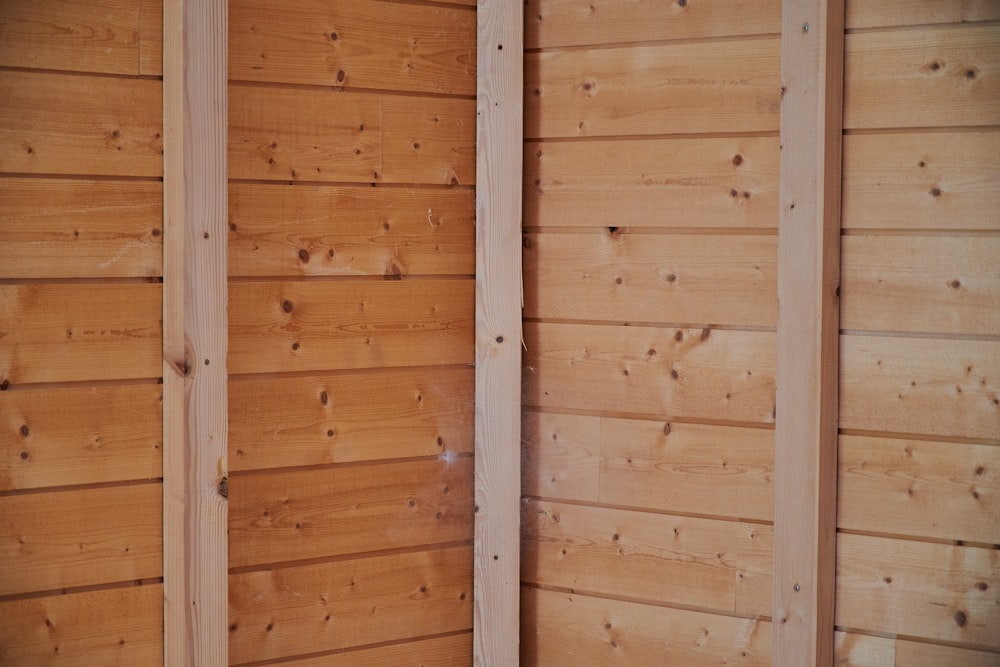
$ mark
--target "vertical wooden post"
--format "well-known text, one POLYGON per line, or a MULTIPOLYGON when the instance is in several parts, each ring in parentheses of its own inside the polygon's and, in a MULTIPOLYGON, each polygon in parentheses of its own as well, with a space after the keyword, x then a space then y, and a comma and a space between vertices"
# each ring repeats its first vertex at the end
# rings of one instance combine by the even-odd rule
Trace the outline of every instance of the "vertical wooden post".
POLYGON ((475 575, 474 664, 483 667, 507 667, 518 664, 519 598, 521 354, 521 233, 523 115, 523 4, 520 0, 478 0, 477 204, 475 500, 475 575))
POLYGON ((226 446, 227 436, 227 286, 226 282, 227 158, 227 4, 225 0, 166 0, 164 4, 164 257, 163 347, 164 403, 164 494, 165 666, 227 665, 227 591, 228 575, 226 446))
POLYGON ((833 665, 837 474, 840 204, 844 25, 844 0, 784 0, 782 4, 782 85, 778 291, 779 295, 775 486, 775 548, 773 665, 833 665))

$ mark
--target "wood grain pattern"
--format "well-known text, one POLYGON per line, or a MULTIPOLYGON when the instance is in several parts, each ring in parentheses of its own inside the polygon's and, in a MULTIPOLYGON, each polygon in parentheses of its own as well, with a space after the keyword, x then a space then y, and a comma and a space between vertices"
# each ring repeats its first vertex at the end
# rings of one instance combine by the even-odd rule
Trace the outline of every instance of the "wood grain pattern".
POLYGON ((0 664, 33 667, 52 665, 54 660, 69 667, 146 665, 153 667, 163 665, 163 587, 159 585, 142 585, 99 591, 0 602, 0 664))
POLYGON ((305 470, 234 476, 230 481, 229 565, 238 567, 470 539, 472 535, 472 460, 463 457, 453 461, 416 461, 341 468, 305 470))
POLYGON ((149 384, 136 386, 50 389, 8 392, 0 396, 0 491, 157 478, 162 476, 162 387, 149 384))
POLYGON ((455 186, 476 184, 476 130, 473 120, 477 103, 473 100, 392 96, 383 96, 381 100, 382 126, 382 181, 388 183, 424 183, 455 186))
POLYGON ((156 483, 132 486, 8 496, 0 497, 0 556, 4 563, 4 572, 0 580, 0 595, 5 595, 158 577, 162 575, 162 487, 156 483))
POLYGON ((472 340, 473 280, 428 281, 353 282, 339 283, 317 282, 260 282, 231 284, 229 292, 229 350, 228 365, 230 373, 268 372, 367 368, 472 363, 472 340))
POLYGON ((557 587, 733 612, 767 616, 771 608, 772 528, 765 526, 536 501, 522 504, 522 581, 557 587))
POLYGON ((602 420, 597 417, 553 414, 525 410, 522 419, 521 460, 521 487, 523 495, 559 499, 598 502, 601 471, 601 436, 602 420))
POLYGON ((229 275, 234 276, 331 275, 472 275, 475 271, 475 220, 474 193, 466 190, 410 190, 305 186, 231 184, 229 190, 229 275))
POLYGON ((353 650, 312 658, 274 663, 289 667, 353 667, 357 665, 365 665, 369 667, 448 667, 471 664, 473 659, 471 633, 432 639, 409 641, 402 644, 381 647, 353 650))
POLYGON ((968 25, 850 34, 845 39, 844 128, 926 127, 1000 124, 1000 25, 968 25))
POLYGON ((158 81, 15 71, 6 71, 0 79, 0 172, 140 176, 160 176, 162 172, 162 85, 158 81))
POLYGON ((998 661, 998 653, 912 641, 845 632, 836 632, 836 665, 847 667, 939 667, 943 665, 951 665, 957 667, 995 667, 998 661))
POLYGON ((22 383, 142 378, 155 378, 161 374, 161 286, 157 284, 37 284, 19 285, 8 284, 0 286, 0 382, 22 383))
POLYGON ((471 369, 441 370, 440 369, 287 378, 251 379, 232 378, 229 385, 230 401, 229 470, 244 470, 423 456, 452 456, 473 451, 473 373, 471 369))
POLYGON ((525 135, 529 137, 584 137, 678 133, 777 131, 780 96, 779 72, 779 41, 775 39, 728 41, 725 50, 708 41, 672 45, 642 46, 582 51, 557 51, 525 54, 525 135))
POLYGON ((139 73, 148 76, 161 76, 163 72, 163 17, 164 13, 163 0, 139 0, 139 73))
POLYGON ((467 629, 472 627, 472 547, 457 547, 448 549, 360 559, 234 575, 230 576, 230 654, 234 663, 264 660, 467 629))
POLYGON ((862 0, 846 0, 846 26, 851 29, 860 28, 951 23, 965 23, 1000 19, 1000 7, 992 0, 963 0, 959 2, 944 2, 901 0, 885 0, 875 3, 862 0))
POLYGON ((608 232, 600 234, 528 234, 524 238, 525 317, 623 322, 632 321, 697 324, 726 324, 750 326, 773 326, 777 318, 777 237, 770 236, 654 235, 608 232))
POLYGON ((633 141, 594 140, 585 142, 527 143, 524 152, 525 225, 545 228, 567 226, 776 228, 778 211, 778 140, 774 138, 734 138, 672 139, 633 141))
POLYGON ((162 274, 162 185, 158 183, 64 180, 59 179, 5 178, 0 180, 0 278, 156 277, 162 274))
POLYGON ((834 638, 834 657, 836 665, 848 667, 895 667, 895 639, 837 631, 834 638))

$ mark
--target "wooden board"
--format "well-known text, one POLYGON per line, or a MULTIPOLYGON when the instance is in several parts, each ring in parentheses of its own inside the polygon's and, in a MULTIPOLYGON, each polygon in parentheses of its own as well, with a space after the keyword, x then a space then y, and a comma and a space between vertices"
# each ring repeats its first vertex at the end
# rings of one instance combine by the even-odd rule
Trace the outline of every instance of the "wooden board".
POLYGON ((162 172, 162 86, 159 81, 14 71, 5 71, 0 79, 0 172, 137 176, 160 176, 162 172))
POLYGON ((293 5, 265 0, 241 0, 231 3, 229 12, 230 78, 238 80, 472 95, 476 88, 475 43, 476 13, 452 7, 387 4, 365 0, 329 3, 322 0, 306 0, 293 5))
POLYGON ((231 184, 229 190, 229 275, 234 276, 325 275, 472 275, 475 271, 475 218, 474 193, 467 190, 440 191, 427 189, 351 188, 298 185, 255 185, 231 184))
POLYGON ((158 484, 143 485, 8 496, 0 497, 0 558, 5 566, 0 582, 0 595, 6 595, 158 577, 162 575, 162 487, 158 484))
POLYGON ((1000 25, 982 25, 934 27, 897 31, 866 32, 847 35, 845 45, 844 128, 927 127, 1000 124, 1000 25))
POLYGON ((664 665, 738 664, 750 667, 765 667, 771 664, 771 623, 766 621, 746 619, 569 594, 529 589, 522 589, 522 633, 521 664, 525 667, 578 667, 583 664, 664 665))
POLYGON ((157 284, 58 284, 0 285, 0 383, 20 384, 25 383, 140 378, 156 378, 161 374, 161 286, 157 284))
POLYGON ((841 336, 841 411, 840 424, 842 428, 948 437, 952 436, 1000 440, 1000 381, 997 371, 1000 366, 1000 343, 993 341, 850 336, 841 336))
POLYGON ((538 501, 522 504, 522 581, 618 597, 638 598, 670 604, 765 616, 771 613, 772 528, 766 526, 538 501))
POLYGON ((229 564, 234 568, 271 563, 466 540, 472 538, 472 460, 462 457, 451 462, 429 460, 233 476, 230 481, 229 564))
POLYGON ((945 2, 902 0, 885 0, 875 3, 862 0, 846 0, 846 25, 851 29, 876 27, 949 23, 965 23, 1000 19, 1000 8, 994 0, 964 0, 960 2, 945 2))
POLYGON ((162 387, 154 384, 143 385, 13 391, 0 394, 0 491, 157 478, 162 475, 162 387))
POLYGON ((0 664, 22 667, 43 667, 55 663, 69 667, 91 667, 95 665, 142 665, 152 667, 163 665, 163 587, 159 585, 144 585, 89 592, 0 602, 0 664))
POLYGON ((538 48, 676 39, 691 39, 779 33, 780 29, 780 0, 737 0, 728 2, 712 1, 692 3, 680 2, 643 3, 630 0, 598 0, 584 4, 576 0, 527 0, 525 4, 525 40, 527 48, 538 48))
POLYGON ((603 232, 579 234, 528 234, 524 238, 525 317, 698 325, 724 324, 750 326, 773 326, 777 318, 777 238, 773 236, 654 235, 603 232))
POLYGON ((408 641, 400 644, 371 648, 344 651, 313 658, 267 663, 286 667, 353 667, 357 665, 365 665, 369 667, 448 667, 471 664, 473 659, 472 652, 472 637, 471 632, 461 634, 431 639, 408 641))
POLYGON ((164 13, 163 0, 139 0, 139 31, 140 35, 139 48, 139 73, 148 76, 157 76, 163 74, 163 17, 164 13))
POLYGON ((473 373, 471 369, 433 369, 286 378, 250 379, 234 378, 230 381, 229 440, 229 470, 245 470, 437 455, 451 457, 461 453, 471 453, 473 448, 473 373))
POLYGON ((234 575, 230 576, 230 655, 234 664, 291 656, 468 629, 472 627, 472 547, 456 547, 447 549, 368 558, 234 575))
POLYGON ((553 324, 525 324, 524 392, 526 405, 649 415, 654 418, 688 417, 741 422, 772 423, 774 411, 774 334, 761 332, 553 324))
POLYGON ((938 667, 944 665, 951 665, 955 667, 996 667, 1000 654, 993 652, 987 652, 906 640, 844 632, 836 632, 836 665, 847 667, 938 667))
POLYGON ((843 209, 843 228, 848 229, 905 229, 997 230, 1000 226, 996 213, 1000 206, 1000 132, 985 130, 964 132, 935 132, 849 135, 844 138, 843 209))
POLYGON ((777 131, 780 96, 778 38, 728 41, 724 50, 712 42, 695 42, 671 45, 640 46, 582 51, 577 50, 530 53, 525 55, 525 135, 529 137, 576 137, 717 132, 777 131))
POLYGON ((472 363, 472 338, 473 280, 401 281, 385 282, 260 282, 231 284, 229 290, 229 346, 228 369, 233 374, 249 373, 454 364, 472 363))
POLYGON ((850 667, 895 667, 895 639, 837 631, 835 635, 834 655, 836 660, 835 664, 850 667))
POLYGON ((778 211, 778 138, 738 137, 734 138, 674 139, 631 141, 594 140, 585 142, 527 143, 524 152, 525 225, 545 228, 571 226, 684 228, 776 228, 778 211))
POLYGON ((162 184, 149 182, 84 181, 56 179, 2 178, 0 182, 0 278, 63 278, 160 276, 162 271, 162 184))
POLYGON ((601 473, 601 439, 602 419, 598 417, 554 414, 524 410, 522 419, 521 460, 521 487, 523 495, 556 499, 598 502, 601 473))
POLYGON ((1000 625, 1000 550, 919 542, 840 533, 838 537, 836 622, 838 626, 986 647, 996 647, 996 630, 1000 625))
POLYGON ((383 143, 382 148, 382 181, 388 183, 420 183, 455 186, 476 184, 476 136, 475 125, 472 121, 476 112, 476 101, 466 99, 426 98, 388 95, 381 98, 383 143))

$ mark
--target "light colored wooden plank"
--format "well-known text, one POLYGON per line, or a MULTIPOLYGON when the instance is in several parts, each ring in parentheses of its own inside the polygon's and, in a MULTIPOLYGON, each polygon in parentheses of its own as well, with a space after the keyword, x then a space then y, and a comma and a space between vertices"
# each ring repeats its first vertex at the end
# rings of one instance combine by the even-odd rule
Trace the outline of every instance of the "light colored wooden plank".
POLYGON ((600 428, 600 502, 662 510, 771 521, 773 516, 774 433, 770 430, 664 422, 602 418, 600 428))
POLYGON ((835 665, 849 667, 892 667, 896 666, 895 653, 895 639, 837 631, 835 635, 835 665))
POLYGON ((0 602, 0 664, 22 667, 42 667, 55 663, 72 667, 147 665, 151 667, 163 665, 163 587, 159 585, 144 585, 81 593, 0 602))
POLYGON ((49 0, 44 2, 5 2, 0 5, 0 66, 124 74, 138 74, 139 18, 133 3, 126 0, 49 0))
POLYGON ((232 575, 230 579, 230 651, 234 663, 257 661, 467 629, 472 627, 472 547, 457 547, 447 549, 361 559, 232 575))
POLYGON ((841 435, 839 462, 838 526, 844 529, 986 543, 1000 543, 1000 447, 994 446, 891 439, 841 435))
POLYGON ((475 13, 443 6, 412 6, 360 0, 330 3, 323 0, 304 0, 293 5, 269 0, 241 0, 230 5, 230 78, 242 80, 469 95, 474 94, 476 85, 475 50, 475 13))
POLYGON ((525 502, 522 508, 522 581, 613 596, 629 597, 744 614, 769 615, 771 606, 772 528, 767 526, 537 501, 525 502))
POLYGON ((780 94, 779 80, 779 39, 728 40, 724 49, 710 42, 614 48, 583 51, 576 50, 535 53, 525 55, 525 134, 529 137, 585 137, 676 133, 777 131, 780 94))
POLYGON ((269 282, 235 283, 229 289, 229 371, 235 373, 346 369, 472 363, 472 340, 473 282, 469 280, 416 281, 342 282, 269 282))
POLYGON ((474 119, 476 104, 474 100, 396 96, 383 96, 381 100, 382 114, 382 169, 381 180, 388 183, 422 183, 456 185, 473 185, 476 181, 476 139, 474 119))
POLYGON ((143 378, 155 378, 161 374, 161 286, 157 284, 7 284, 0 286, 0 382, 19 383, 143 378))
POLYGON ((472 640, 471 633, 424 640, 412 641, 397 645, 355 650, 327 655, 321 657, 287 661, 272 664, 288 667, 353 667, 357 665, 364 665, 368 667, 449 667, 472 664, 472 640))
POLYGON ((139 0, 139 73, 148 76, 163 75, 163 23, 164 13, 163 0, 139 0))
POLYGON ((699 330, 555 324, 525 324, 525 401, 527 405, 642 414, 655 418, 686 417, 764 423, 773 423, 775 388, 774 382, 775 340, 773 333, 703 329, 699 330))
POLYGON ((525 42, 528 48, 536 48, 679 39, 689 39, 776 33, 780 30, 780 0, 757 1, 753 0, 710 1, 691 3, 675 0, 671 2, 645 3, 632 0, 598 0, 584 4, 576 0, 526 0, 525 42))
POLYGON ((996 629, 1000 626, 1000 550, 910 541, 840 533, 838 540, 836 621, 838 626, 986 647, 997 647, 996 629))
POLYGON ((933 0, 883 0, 879 2, 869 2, 865 0, 846 0, 846 27, 851 29, 862 28, 949 23, 965 23, 1000 19, 1000 6, 993 0, 965 0, 949 2, 937 2, 933 0))
POLYGON ((525 411, 522 422, 521 488, 524 495, 571 500, 598 502, 601 459, 601 420, 595 417, 553 414, 525 411))
POLYGON ((547 591, 524 589, 522 595, 523 621, 521 663, 524 667, 577 667, 581 665, 671 665, 738 664, 750 667, 765 667, 771 665, 771 624, 766 621, 739 618, 547 591))
POLYGON ((158 483, 131 486, 6 496, 0 498, 0 558, 4 563, 4 574, 0 581, 0 595, 6 595, 159 577, 162 573, 162 531, 161 487, 158 483))
POLYGON ((844 137, 843 207, 843 227, 850 229, 874 228, 909 229, 999 229, 1000 225, 996 212, 1000 207, 1000 132, 983 130, 970 132, 931 132, 871 135, 851 135, 844 137))
POLYGON ((1000 26, 990 24, 923 28, 911 30, 869 32, 846 35, 845 50, 844 128, 926 127, 1000 124, 1000 26))
POLYGON ((995 650, 1000 648, 1000 644, 994 641, 992 647, 994 652, 987 652, 947 646, 943 646, 896 639, 896 665, 911 667, 937 667, 941 665, 949 665, 953 667, 995 667, 1000 661, 1000 654, 995 650))
POLYGON ((466 190, 447 191, 325 187, 321 186, 251 185, 231 184, 229 191, 229 274, 238 276, 315 275, 419 275, 442 274, 472 275, 475 270, 475 223, 474 192, 466 190))
POLYGON ((135 386, 32 390, 3 393, 0 398, 0 491, 157 478, 162 476, 162 387, 150 384, 135 386))
POLYGON ((231 471, 437 455, 449 457, 473 451, 473 369, 433 370, 261 379, 232 378, 229 385, 231 400, 229 446, 231 471))
POLYGON ((231 481, 230 538, 230 568, 464 540, 472 537, 472 460, 462 457, 455 460, 428 460, 326 469, 312 469, 235 476, 231 481))
POLYGON ((162 274, 162 185, 158 183, 64 180, 56 179, 4 178, 0 182, 0 278, 59 278, 157 276, 162 274))
POLYGON ((680 227, 773 228, 777 226, 779 144, 776 138, 742 137, 736 138, 672 139, 635 141, 596 140, 584 142, 526 143, 524 155, 525 226, 680 227))
POLYGON ((1000 440, 1000 343, 994 341, 848 336, 841 337, 841 381, 840 424, 842 428, 951 437, 964 437, 1000 440))
POLYGON ((0 78, 0 172, 140 176, 160 176, 162 172, 162 87, 159 81, 14 71, 6 71, 0 78))
POLYGON ((525 292, 525 317, 698 324, 724 324, 750 326, 774 326, 777 318, 776 282, 778 241, 775 236, 651 235, 612 232, 596 234, 527 234, 523 243, 524 280, 530 287, 525 292))

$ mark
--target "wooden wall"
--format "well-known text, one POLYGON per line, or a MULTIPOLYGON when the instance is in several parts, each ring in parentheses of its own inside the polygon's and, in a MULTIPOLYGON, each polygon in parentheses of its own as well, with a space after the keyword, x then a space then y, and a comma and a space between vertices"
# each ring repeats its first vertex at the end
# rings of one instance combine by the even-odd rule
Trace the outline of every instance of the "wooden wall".
POLYGON ((162 144, 161 9, 157 1, 0 2, 0 665, 156 665, 162 663, 162 412, 161 408, 162 144))
POLYGON ((302 1, 232 0, 229 4, 229 129, 230 663, 363 664, 437 665, 470 664, 472 654, 473 402, 475 231, 476 15, 473 1, 421 4, 370 0, 302 1))
POLYGON ((1000 4, 985 2, 854 2, 848 2, 845 71, 842 269, 841 415, 837 609, 838 659, 849 665, 995 665, 1000 659, 1000 285, 1000 4))
POLYGON ((529 0, 526 6, 524 201, 525 354, 524 359, 522 665, 685 664, 770 664, 775 377, 776 267, 778 209, 780 2, 666 2, 529 0))

